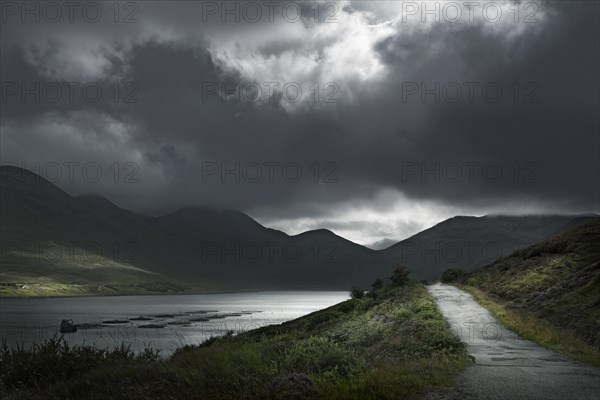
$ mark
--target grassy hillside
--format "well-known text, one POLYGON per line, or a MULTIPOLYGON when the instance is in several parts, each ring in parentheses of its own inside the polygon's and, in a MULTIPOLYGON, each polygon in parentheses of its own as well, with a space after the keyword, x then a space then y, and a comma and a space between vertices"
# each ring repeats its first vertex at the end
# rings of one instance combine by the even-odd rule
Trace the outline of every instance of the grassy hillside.
MULTIPOLYGON (((600 218, 568 232, 520 250, 485 267, 467 274, 459 280, 480 290, 484 293, 473 292, 480 300, 491 302, 490 306, 495 306, 497 314, 505 310, 505 315, 501 317, 524 335, 537 340, 550 347, 577 357, 577 353, 587 353, 600 362, 600 218), (577 349, 577 341, 587 345, 577 349)), ((581 354, 580 359, 585 359, 585 354, 581 354)))
POLYGON ((182 348, 167 360, 160 360, 150 351, 141 356, 135 356, 123 349, 108 353, 84 348, 69 348, 53 341, 31 351, 3 349, 0 353, 0 395, 7 399, 56 399, 60 398, 115 399, 300 399, 388 399, 411 398, 434 387, 451 384, 454 374, 470 362, 463 344, 451 333, 448 325, 438 311, 434 301, 423 287, 417 284, 396 288, 383 288, 364 298, 350 300, 290 322, 205 342, 201 345, 182 348))
POLYGON ((2 268, 0 272, 0 296, 40 296, 102 294, 136 294, 151 292, 158 282, 166 284, 168 291, 231 291, 284 289, 317 290, 346 289, 351 286, 368 286, 376 277, 388 274, 394 265, 378 253, 324 230, 311 231, 293 236, 263 226, 242 212, 190 206, 161 217, 150 217, 125 210, 99 196, 72 197, 47 180, 27 170, 9 166, 0 166, 0 227, 2 268))
POLYGON ((574 228, 590 221, 597 216, 593 215, 584 216, 552 215, 524 216, 498 216, 477 217, 465 216, 453 217, 379 252, 392 261, 403 265, 412 272, 411 277, 416 279, 437 280, 448 268, 460 268, 467 271, 487 265, 500 257, 508 255, 516 250, 543 240, 570 228, 574 228))

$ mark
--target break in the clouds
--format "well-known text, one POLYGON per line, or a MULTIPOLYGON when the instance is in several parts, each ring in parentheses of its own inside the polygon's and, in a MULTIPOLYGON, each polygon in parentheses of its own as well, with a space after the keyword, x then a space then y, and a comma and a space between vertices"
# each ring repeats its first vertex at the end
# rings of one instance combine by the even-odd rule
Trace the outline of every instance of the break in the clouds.
POLYGON ((22 165, 44 175, 71 194, 101 193, 123 207, 154 214, 164 213, 186 205, 208 205, 241 209, 266 224, 292 233, 324 227, 357 242, 382 247, 456 214, 568 212, 597 212, 599 208, 599 87, 598 4, 594 2, 482 2, 474 7, 462 2, 357 1, 256 3, 256 10, 246 2, 176 2, 144 1, 112 3, 77 2, 71 19, 66 9, 60 19, 41 3, 29 13, 23 11, 24 2, 2 2, 2 89, 1 162, 22 165))

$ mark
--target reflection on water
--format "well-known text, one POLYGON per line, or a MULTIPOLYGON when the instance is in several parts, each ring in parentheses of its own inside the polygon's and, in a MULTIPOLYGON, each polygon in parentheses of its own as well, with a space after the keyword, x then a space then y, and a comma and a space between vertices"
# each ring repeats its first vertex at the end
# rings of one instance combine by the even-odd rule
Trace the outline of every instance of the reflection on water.
POLYGON ((146 345, 161 350, 161 356, 168 356, 178 347, 188 344, 198 344, 212 336, 219 336, 231 331, 238 333, 268 325, 281 323, 338 303, 348 298, 348 292, 332 291, 286 291, 281 292, 232 293, 220 294, 149 296, 129 296, 31 299, 3 299, 0 303, 0 334, 9 346, 22 345, 29 346, 43 341, 58 333, 61 319, 71 319, 78 328, 77 332, 62 334, 70 344, 91 345, 102 348, 118 346, 123 342, 135 351, 142 351, 146 345))

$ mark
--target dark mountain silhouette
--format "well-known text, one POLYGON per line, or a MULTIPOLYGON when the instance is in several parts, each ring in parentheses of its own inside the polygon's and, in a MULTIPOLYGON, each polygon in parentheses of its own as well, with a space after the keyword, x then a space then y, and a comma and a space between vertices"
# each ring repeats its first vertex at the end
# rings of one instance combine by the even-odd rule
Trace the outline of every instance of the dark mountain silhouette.
POLYGON ((352 285, 367 286, 377 277, 386 277, 391 269, 391 263, 376 252, 349 241, 325 230, 310 231, 294 236, 262 226, 243 212, 191 206, 161 217, 150 217, 123 209, 101 196, 72 197, 48 181, 29 171, 10 166, 2 166, 1 187, 2 282, 44 282, 129 285, 139 282, 167 282, 200 290, 290 289, 347 289, 352 285))
POLYGON ((537 215, 535 216, 485 216, 481 217, 459 216, 444 221, 407 239, 380 251, 389 260, 406 266, 412 273, 413 278, 429 280, 438 279, 446 269, 456 268, 468 271, 487 264, 516 250, 577 227, 594 219, 598 215, 537 215))
POLYGON ((588 222, 591 216, 455 217, 381 251, 368 249, 323 229, 306 232, 293 236, 263 226, 243 212, 202 207, 187 207, 160 217, 145 216, 119 207, 107 199, 97 195, 72 197, 48 181, 29 171, 11 166, 1 166, 1 216, 0 231, 2 242, 1 282, 46 282, 50 284, 67 284, 75 282, 119 287, 142 284, 154 287, 167 283, 196 290, 317 289, 347 289, 352 285, 367 288, 376 277, 387 278, 394 264, 405 265, 416 279, 437 279, 445 269, 453 267, 468 270, 488 263, 519 248, 588 222))

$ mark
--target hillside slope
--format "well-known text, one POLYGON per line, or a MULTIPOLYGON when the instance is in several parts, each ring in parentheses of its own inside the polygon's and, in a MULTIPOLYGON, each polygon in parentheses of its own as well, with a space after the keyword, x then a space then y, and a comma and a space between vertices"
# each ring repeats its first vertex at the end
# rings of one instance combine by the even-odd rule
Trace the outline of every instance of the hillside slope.
POLYGON ((307 399, 382 400, 413 399, 430 390, 450 384, 456 373, 470 363, 464 344, 451 331, 449 324, 443 319, 430 295, 418 283, 401 287, 385 287, 360 299, 352 299, 282 324, 268 326, 242 333, 210 339, 202 344, 182 347, 168 360, 159 360, 151 349, 137 356, 127 350, 119 349, 108 351, 79 347, 72 348, 54 340, 29 350, 23 347, 18 350, 0 349, 3 367, 0 371, 0 397, 7 399, 156 399, 307 399))
POLYGON ((564 231, 584 224, 592 220, 596 215, 573 216, 565 215, 542 215, 538 216, 485 216, 481 217, 459 216, 451 218, 379 252, 392 262, 404 265, 412 272, 411 278, 433 280, 438 279, 445 270, 451 268, 459 268, 467 271, 489 264, 498 258, 509 254, 516 250, 540 241, 564 231))
POLYGON ((561 329, 572 330, 577 337, 589 344, 600 348, 600 217, 591 222, 570 231, 517 251, 483 268, 471 272, 462 278, 463 282, 476 287, 504 302, 511 308, 526 311, 546 322, 561 329))
POLYGON ((9 166, 2 166, 0 189, 0 232, 2 239, 2 269, 0 273, 1 293, 7 295, 58 295, 94 293, 99 294, 137 293, 147 291, 179 291, 185 288, 197 291, 283 289, 347 289, 352 285, 368 287, 375 278, 387 276, 393 264, 378 253, 324 230, 311 231, 294 236, 262 226, 243 212, 196 207, 184 208, 162 217, 150 217, 123 209, 101 196, 72 197, 48 181, 29 171, 9 166))

